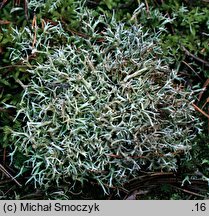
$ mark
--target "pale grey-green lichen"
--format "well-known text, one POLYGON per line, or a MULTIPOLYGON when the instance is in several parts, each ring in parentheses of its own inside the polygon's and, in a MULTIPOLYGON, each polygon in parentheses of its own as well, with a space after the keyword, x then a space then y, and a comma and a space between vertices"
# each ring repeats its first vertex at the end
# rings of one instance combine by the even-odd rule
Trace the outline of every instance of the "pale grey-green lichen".
POLYGON ((127 28, 121 23, 116 23, 113 19, 110 23, 103 17, 96 21, 89 11, 84 10, 82 14, 82 33, 90 36, 86 38, 75 35, 71 36, 62 28, 61 23, 57 26, 46 25, 44 29, 37 32, 37 42, 33 48, 29 45, 29 41, 33 40, 33 35, 28 28, 20 32, 14 29, 14 39, 19 35, 18 43, 22 50, 13 50, 11 55, 14 60, 23 58, 27 65, 31 64, 21 56, 24 50, 33 49, 33 53, 45 60, 32 66, 28 71, 32 76, 30 84, 24 86, 24 92, 17 116, 23 114, 25 125, 22 131, 12 131, 15 142, 15 151, 20 151, 29 158, 24 164, 32 166, 31 181, 40 185, 48 185, 55 180, 58 184, 63 181, 70 181, 73 185, 75 181, 96 180, 105 190, 104 185, 113 186, 120 186, 129 179, 138 175, 141 168, 153 171, 169 171, 178 169, 176 159, 177 155, 183 155, 184 160, 189 160, 189 151, 200 124, 191 105, 193 98, 193 91, 182 88, 177 73, 166 65, 166 61, 158 58, 162 51, 159 45, 159 36, 161 32, 144 32, 140 24, 136 24, 127 28), (107 26, 101 34, 96 31, 97 24, 101 22, 107 26), (61 45, 53 45, 53 37, 59 38, 66 43, 61 45))

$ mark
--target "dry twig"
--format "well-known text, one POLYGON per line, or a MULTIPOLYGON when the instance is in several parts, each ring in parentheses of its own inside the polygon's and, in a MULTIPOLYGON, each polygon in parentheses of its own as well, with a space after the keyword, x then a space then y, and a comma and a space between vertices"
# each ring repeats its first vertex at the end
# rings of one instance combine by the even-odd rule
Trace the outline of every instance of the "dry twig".
POLYGON ((209 67, 209 62, 206 61, 196 56, 191 53, 183 46, 182 47, 183 51, 185 51, 186 55, 187 55, 202 63, 206 66, 209 67))
POLYGON ((186 189, 181 188, 173 185, 170 185, 174 188, 180 190, 191 195, 197 196, 200 197, 205 198, 205 196, 204 195, 193 192, 186 189))
POLYGON ((22 186, 10 173, 5 169, 3 165, 0 164, 0 169, 7 177, 12 179, 18 186, 22 187, 22 186))
POLYGON ((209 115, 201 109, 196 105, 193 103, 192 104, 192 105, 195 109, 196 110, 202 114, 209 119, 209 115))

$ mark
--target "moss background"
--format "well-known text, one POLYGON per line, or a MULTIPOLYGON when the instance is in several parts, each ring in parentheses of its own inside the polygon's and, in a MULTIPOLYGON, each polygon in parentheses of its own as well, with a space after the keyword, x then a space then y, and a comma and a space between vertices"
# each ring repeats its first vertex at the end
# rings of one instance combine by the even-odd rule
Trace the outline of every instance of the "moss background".
POLYGON ((120 192, 120 196, 116 195, 119 193, 115 188, 110 189, 110 195, 104 195, 102 190, 98 185, 94 185, 94 192, 87 189, 95 183, 90 183, 84 187, 81 193, 79 184, 72 194, 71 190, 64 184, 58 188, 56 186, 46 190, 38 187, 36 188, 31 184, 24 185, 30 177, 31 167, 25 168, 21 171, 22 175, 17 177, 17 182, 12 180, 10 176, 16 176, 26 158, 20 152, 13 155, 13 142, 10 129, 17 129, 23 127, 21 116, 13 122, 16 115, 16 106, 18 107, 23 90, 22 82, 26 85, 31 80, 31 75, 27 73, 28 65, 21 61, 15 61, 10 58, 12 50, 16 49, 26 53, 30 59, 30 64, 40 63, 46 60, 40 55, 34 56, 30 49, 22 51, 18 43, 18 38, 15 39, 15 44, 12 35, 13 29, 21 30, 27 26, 32 29, 32 24, 36 15, 37 25, 41 25, 41 19, 56 24, 59 20, 64 27, 73 34, 82 34, 79 24, 79 20, 76 20, 74 2, 73 0, 63 1, 54 1, 48 0, 44 8, 41 0, 37 6, 36 1, 30 1, 29 7, 25 1, 14 1, 10 0, 0 4, 0 166, 0 199, 123 199, 132 196, 138 199, 200 199, 207 198, 208 194, 208 181, 209 173, 208 169, 209 159, 209 145, 208 124, 209 120, 203 113, 209 114, 208 92, 209 78, 209 3, 201 0, 197 1, 165 1, 161 0, 145 1, 130 1, 104 0, 86 1, 82 3, 94 11, 94 15, 99 17, 103 12, 110 20, 114 10, 114 15, 118 21, 123 21, 129 26, 133 24, 135 20, 131 20, 131 15, 140 3, 144 3, 147 10, 140 14, 138 18, 145 28, 157 31, 161 25, 159 16, 165 16, 171 18, 172 22, 166 24, 167 30, 161 35, 163 54, 172 68, 178 69, 178 74, 185 79, 185 86, 198 86, 199 88, 206 87, 205 91, 196 99, 195 103, 200 109, 196 112, 204 122, 203 130, 194 143, 196 143, 191 151, 191 159, 188 163, 178 157, 179 168, 176 173, 142 173, 140 178, 127 183, 120 192), (57 2, 54 9, 49 9, 53 2, 57 2), (12 155, 14 163, 10 164, 10 159, 12 155), (181 186, 183 181, 185 186, 181 186))

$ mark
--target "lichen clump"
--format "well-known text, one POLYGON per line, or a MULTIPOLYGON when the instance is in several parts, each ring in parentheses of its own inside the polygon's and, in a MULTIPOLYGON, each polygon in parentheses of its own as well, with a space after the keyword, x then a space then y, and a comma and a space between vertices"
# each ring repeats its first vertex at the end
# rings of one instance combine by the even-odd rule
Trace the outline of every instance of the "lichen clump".
MULTIPOLYGON (((25 166, 32 166, 32 174, 29 180, 41 185, 54 181, 58 183, 69 180, 72 184, 77 181, 94 180, 102 186, 119 186, 131 178, 137 176, 140 170, 161 171, 177 170, 177 156, 184 155, 185 161, 189 156, 189 150, 195 135, 195 128, 199 124, 191 104, 192 92, 184 89, 175 71, 169 69, 165 59, 161 60, 158 56, 162 54, 159 39, 160 32, 144 32, 142 27, 138 24, 128 27, 114 21, 105 23, 105 27, 102 32, 97 30, 99 23, 106 21, 103 17, 97 22, 87 11, 83 19, 82 30, 85 36, 72 35, 64 30, 61 25, 53 26, 46 24, 45 29, 37 31, 37 42, 32 52, 44 59, 41 63, 34 64, 28 71, 32 76, 30 84, 24 86, 24 92, 17 116, 23 116, 25 124, 22 131, 13 131, 13 136, 15 140, 15 151, 20 151, 28 157, 25 166), (53 37, 60 37, 60 46, 52 43, 53 37)), ((33 35, 28 28, 14 34, 20 34, 19 45, 27 46, 33 35)), ((11 55, 15 58, 21 55, 14 51, 11 55)))

